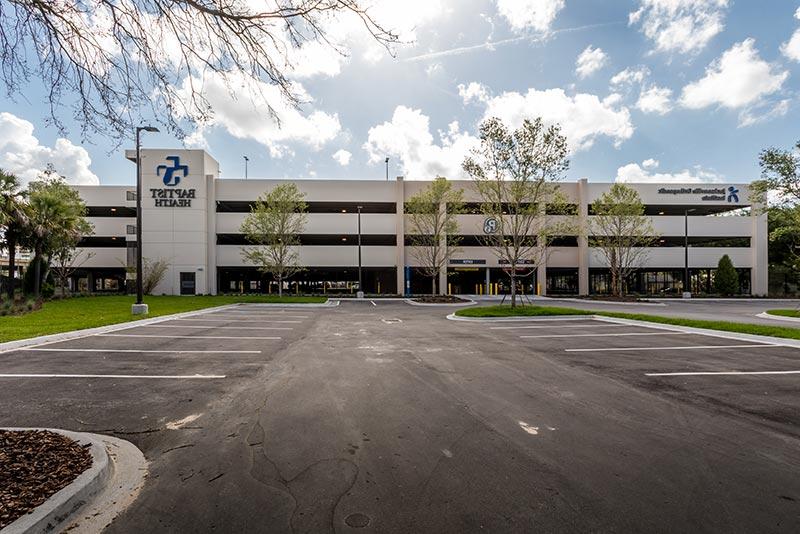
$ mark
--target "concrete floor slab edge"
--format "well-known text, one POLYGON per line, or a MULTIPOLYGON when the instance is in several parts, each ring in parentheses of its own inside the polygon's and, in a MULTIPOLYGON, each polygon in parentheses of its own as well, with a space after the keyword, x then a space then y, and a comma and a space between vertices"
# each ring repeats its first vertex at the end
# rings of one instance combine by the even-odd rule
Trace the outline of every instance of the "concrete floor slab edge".
POLYGON ((770 314, 766 312, 763 312, 756 315, 756 317, 768 319, 796 323, 800 323, 800 318, 789 317, 787 316, 782 316, 770 314))
POLYGON ((238 304, 229 304, 227 305, 205 308, 188 312, 184 312, 144 319, 136 320, 97 327, 93 328, 76 330, 71 331, 0 343, 0 353, 34 345, 63 341, 130 328, 152 324, 169 320, 194 316, 216 311, 219 311, 238 306, 238 304))
POLYGON ((102 490, 111 476, 111 467, 105 445, 99 435, 47 428, 6 428, 2 430, 46 430, 63 435, 81 444, 89 444, 93 460, 92 465, 71 483, 54 494, 31 512, 22 516, 1 530, 2 534, 34 534, 59 531, 73 515, 102 490))

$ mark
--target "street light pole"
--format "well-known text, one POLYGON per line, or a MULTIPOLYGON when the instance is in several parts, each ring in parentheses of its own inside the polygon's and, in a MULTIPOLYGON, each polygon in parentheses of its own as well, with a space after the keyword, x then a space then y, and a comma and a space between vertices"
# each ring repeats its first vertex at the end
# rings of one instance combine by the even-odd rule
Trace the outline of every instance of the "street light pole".
POLYGON ((248 177, 248 164, 249 160, 248 156, 244 155, 243 157, 245 162, 245 178, 247 181, 248 177))
POLYGON ((389 162, 390 158, 388 157, 385 158, 386 174, 386 181, 390 180, 389 179, 389 162))
POLYGON ((135 133, 136 153, 136 172, 137 176, 136 185, 136 302, 132 307, 132 314, 136 315, 148 313, 148 306, 143 303, 143 268, 142 245, 142 191, 141 152, 141 131, 154 132, 159 132, 157 128, 150 126, 144 126, 142 127, 136 127, 135 133))
POLYGON ((362 207, 360 204, 357 208, 358 212, 358 287, 357 298, 363 298, 364 294, 362 282, 362 261, 361 238, 361 215, 362 207))
POLYGON ((694 209, 685 209, 685 224, 684 247, 685 264, 684 267, 684 277, 683 298, 691 298, 691 293, 689 269, 689 261, 688 257, 689 253, 688 248, 688 213, 696 210, 694 209))

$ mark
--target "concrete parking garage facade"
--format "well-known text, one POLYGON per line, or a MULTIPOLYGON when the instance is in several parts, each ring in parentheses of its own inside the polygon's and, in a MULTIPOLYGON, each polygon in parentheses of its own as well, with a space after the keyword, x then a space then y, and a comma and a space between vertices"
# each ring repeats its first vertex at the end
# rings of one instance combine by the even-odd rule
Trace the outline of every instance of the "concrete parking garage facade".
MULTIPOLYGON (((152 261, 162 259, 170 266, 155 294, 269 293, 278 290, 275 282, 244 261, 240 252, 247 243, 239 229, 255 198, 287 180, 219 179, 219 164, 204 150, 142 149, 143 199, 142 226, 143 256, 152 261)), ((291 292, 329 294, 350 293, 356 290, 358 258, 357 209, 361 206, 363 280, 365 292, 388 294, 429 292, 430 280, 421 275, 407 239, 408 230, 404 202, 428 184, 424 181, 410 181, 399 178, 392 180, 295 180, 308 205, 308 219, 298 255, 305 269, 284 287, 291 292)), ((727 254, 740 272, 741 293, 759 295, 767 293, 767 215, 753 209, 748 184, 646 184, 627 184, 637 190, 659 236, 631 283, 631 291, 649 294, 681 294, 684 263, 684 216, 688 213, 689 263, 693 293, 710 292, 714 269, 722 255, 727 254)), ((81 249, 91 256, 74 275, 75 289, 95 291, 124 291, 127 268, 135 256, 135 187, 131 186, 75 186, 86 203, 95 232, 81 241, 81 249)), ((508 290, 507 267, 481 241, 486 217, 480 213, 480 199, 469 181, 453 181, 454 187, 464 189, 468 212, 458 215, 461 243, 446 271, 440 272, 440 289, 454 294, 501 293, 508 290)), ((558 236, 550 247, 546 263, 534 269, 520 267, 525 293, 587 295, 608 290, 608 268, 598 250, 591 248, 586 235, 558 236)), ((561 190, 584 224, 590 219, 592 205, 612 184, 582 180, 561 182, 561 190)), ((135 153, 127 151, 126 158, 135 161, 135 153)), ((127 172, 134 174, 133 164, 127 172)))

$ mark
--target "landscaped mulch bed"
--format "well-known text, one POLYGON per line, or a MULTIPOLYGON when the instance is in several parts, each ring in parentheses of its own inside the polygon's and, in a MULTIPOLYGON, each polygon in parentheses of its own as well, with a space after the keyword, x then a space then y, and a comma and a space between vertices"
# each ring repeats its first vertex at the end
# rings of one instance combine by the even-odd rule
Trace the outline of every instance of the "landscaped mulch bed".
POLYGON ((80 474, 92 465, 92 456, 88 445, 82 445, 60 434, 47 431, 8 431, 0 430, 0 529, 29 512, 76 479, 80 474))
POLYGON ((419 296, 412 299, 416 302, 434 304, 466 303, 470 301, 457 297, 453 296, 446 296, 441 295, 437 296, 419 296))

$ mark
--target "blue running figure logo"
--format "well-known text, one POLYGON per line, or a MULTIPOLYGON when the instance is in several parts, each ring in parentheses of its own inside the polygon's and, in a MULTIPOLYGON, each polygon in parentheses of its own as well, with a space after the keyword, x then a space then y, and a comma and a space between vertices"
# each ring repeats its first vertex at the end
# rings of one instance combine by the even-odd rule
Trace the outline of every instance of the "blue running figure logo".
POLYGON ((729 186, 728 189, 727 202, 732 203, 739 203, 739 199, 738 194, 739 190, 735 187, 733 186, 729 186))
POLYGON ((177 175, 181 172, 184 179, 188 173, 188 165, 181 165, 179 156, 167 156, 165 160, 172 162, 172 166, 170 167, 162 164, 157 166, 156 171, 157 176, 161 176, 162 169, 164 171, 163 182, 166 186, 177 186, 181 180, 181 176, 177 175))

